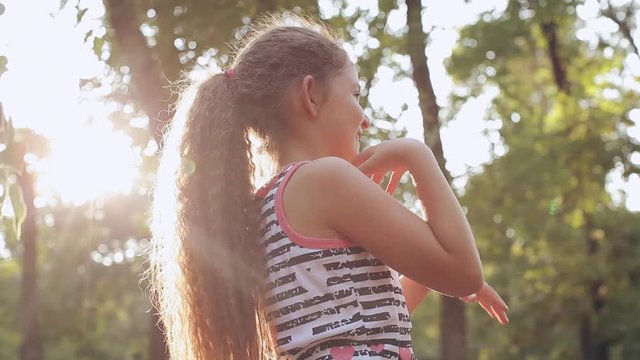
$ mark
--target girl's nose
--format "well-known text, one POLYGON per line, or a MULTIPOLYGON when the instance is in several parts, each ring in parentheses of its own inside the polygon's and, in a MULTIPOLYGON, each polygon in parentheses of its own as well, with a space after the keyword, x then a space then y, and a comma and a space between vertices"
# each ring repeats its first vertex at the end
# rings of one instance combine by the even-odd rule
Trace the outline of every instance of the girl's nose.
POLYGON ((362 129, 366 129, 370 127, 371 125, 370 119, 365 115, 363 121, 361 125, 362 129))

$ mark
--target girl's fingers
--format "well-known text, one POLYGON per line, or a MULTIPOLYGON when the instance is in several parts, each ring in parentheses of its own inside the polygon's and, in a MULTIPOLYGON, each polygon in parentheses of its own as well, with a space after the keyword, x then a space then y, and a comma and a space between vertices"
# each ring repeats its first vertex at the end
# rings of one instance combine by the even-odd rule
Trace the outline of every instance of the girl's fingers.
POLYGON ((491 309, 493 316, 493 318, 497 320, 499 322, 501 322, 501 318, 498 312, 494 307, 495 306, 490 305, 489 308, 491 309))
POLYGON ((360 164, 355 166, 359 169, 359 170, 365 174, 370 175, 375 174, 378 170, 374 168, 375 164, 369 159, 367 159, 360 164))
POLYGON ((497 292, 491 287, 487 285, 488 290, 489 289, 492 300, 495 300, 501 308, 508 309, 507 305, 497 292))
POLYGON ((477 295, 475 294, 474 294, 460 298, 463 301, 467 303, 471 303, 477 301, 477 295))
POLYGON ((509 322, 509 321, 508 317, 506 313, 503 313, 504 321, 505 321, 504 324, 510 323, 509 322))
POLYGON ((372 181, 378 185, 384 180, 384 174, 374 174, 372 177, 372 181))
POLYGON ((480 304, 485 311, 494 319, 503 325, 507 324, 509 321, 505 311, 500 304, 491 304, 483 302, 480 302, 480 304))
POLYGON ((506 312, 502 312, 501 314, 500 312, 500 323, 504 325, 508 323, 509 321, 508 317, 507 316, 506 312))
POLYGON ((359 168, 364 172, 366 173, 366 171, 362 170, 362 166, 373 156, 373 152, 370 152, 365 150, 356 156, 351 162, 353 165, 359 168))
POLYGON ((403 174, 398 172, 393 172, 391 176, 390 180, 385 191, 392 196, 397 186, 398 185, 403 174))
POLYGON ((491 317, 503 325, 507 324, 509 320, 506 314, 508 307, 504 301, 496 291, 492 287, 485 283, 484 287, 481 290, 477 299, 477 300, 480 305, 487 313, 491 317))
POLYGON ((500 324, 504 325, 508 323, 508 319, 504 310, 500 310, 498 309, 499 305, 495 306, 492 306, 492 308, 496 316, 496 319, 500 324))
POLYGON ((500 306, 506 310, 508 310, 508 306, 500 296, 498 294, 497 298, 500 305, 500 306))
POLYGON ((493 313, 488 305, 481 301, 479 303, 482 308, 487 312, 487 314, 493 318, 494 317, 493 313))
POLYGON ((498 298, 499 299, 497 304, 493 305, 494 310, 497 314, 499 316, 500 322, 503 325, 508 323, 509 321, 507 315, 506 315, 508 308, 502 299, 498 298))
POLYGON ((495 310, 490 304, 483 302, 479 302, 479 303, 481 306, 489 316, 500 323, 502 323, 501 319, 498 314, 495 310))

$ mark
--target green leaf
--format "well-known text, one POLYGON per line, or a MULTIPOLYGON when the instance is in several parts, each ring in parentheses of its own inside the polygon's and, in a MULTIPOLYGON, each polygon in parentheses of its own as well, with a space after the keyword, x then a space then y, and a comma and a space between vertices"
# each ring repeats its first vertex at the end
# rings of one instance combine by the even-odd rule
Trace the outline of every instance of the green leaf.
POLYGON ((86 43, 90 36, 91 37, 93 34, 93 30, 91 30, 86 33, 83 41, 86 43))
POLYGON ((13 224, 15 229, 16 237, 20 239, 20 234, 21 226, 23 222, 26 217, 26 205, 23 197, 22 190, 18 183, 9 185, 9 194, 14 213, 14 219, 13 224))
POLYGON ((8 185, 6 181, 6 173, 4 172, 2 172, 2 174, 0 178, 0 181, 2 181, 2 192, 0 195, 0 208, 2 204, 4 204, 5 199, 8 192, 8 185))
MULTIPOLYGON (((8 60, 6 56, 0 56, 0 78, 7 70, 7 66, 8 60)), ((0 14, 2 9, 0 3, 0 14)))
MULTIPOLYGON (((84 8, 86 9, 82 9, 78 10, 77 15, 77 23, 80 23, 82 19, 88 10, 88 8, 84 8)), ((86 42, 86 39, 85 40, 86 42)))
POLYGON ((14 140, 15 131, 13 126, 12 123, 11 119, 10 119, 6 121, 5 134, 5 143, 7 147, 7 148, 13 144, 14 140))
POLYGON ((6 137, 6 131, 5 131, 7 124, 7 119, 5 116, 2 103, 0 101, 0 143, 5 144, 6 142, 5 135, 6 137))
POLYGON ((100 57, 102 53, 102 48, 105 41, 104 38, 99 37, 95 37, 94 40, 93 49, 95 53, 98 57, 100 57))
POLYGON ((5 217, 1 219, 2 227, 3 232, 5 233, 5 237, 7 241, 8 246, 15 247, 15 246, 19 240, 18 234, 16 232, 16 227, 15 227, 13 219, 9 219, 5 217))

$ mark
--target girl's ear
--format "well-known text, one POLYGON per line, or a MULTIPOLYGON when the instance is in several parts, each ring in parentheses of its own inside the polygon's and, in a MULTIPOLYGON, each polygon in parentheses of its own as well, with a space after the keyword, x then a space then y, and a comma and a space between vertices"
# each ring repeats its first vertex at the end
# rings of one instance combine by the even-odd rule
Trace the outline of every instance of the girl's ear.
POLYGON ((319 110, 320 104, 320 85, 318 81, 311 75, 306 75, 302 81, 301 98, 302 102, 302 106, 304 110, 307 114, 313 118, 317 116, 319 110))

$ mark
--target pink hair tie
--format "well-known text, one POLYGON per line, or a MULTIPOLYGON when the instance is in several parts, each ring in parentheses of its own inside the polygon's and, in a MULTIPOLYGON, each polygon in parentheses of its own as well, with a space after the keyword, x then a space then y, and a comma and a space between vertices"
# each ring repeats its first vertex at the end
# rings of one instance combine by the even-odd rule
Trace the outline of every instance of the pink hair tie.
POLYGON ((229 79, 233 78, 235 76, 235 72, 234 69, 230 68, 230 69, 225 70, 225 76, 229 79))

